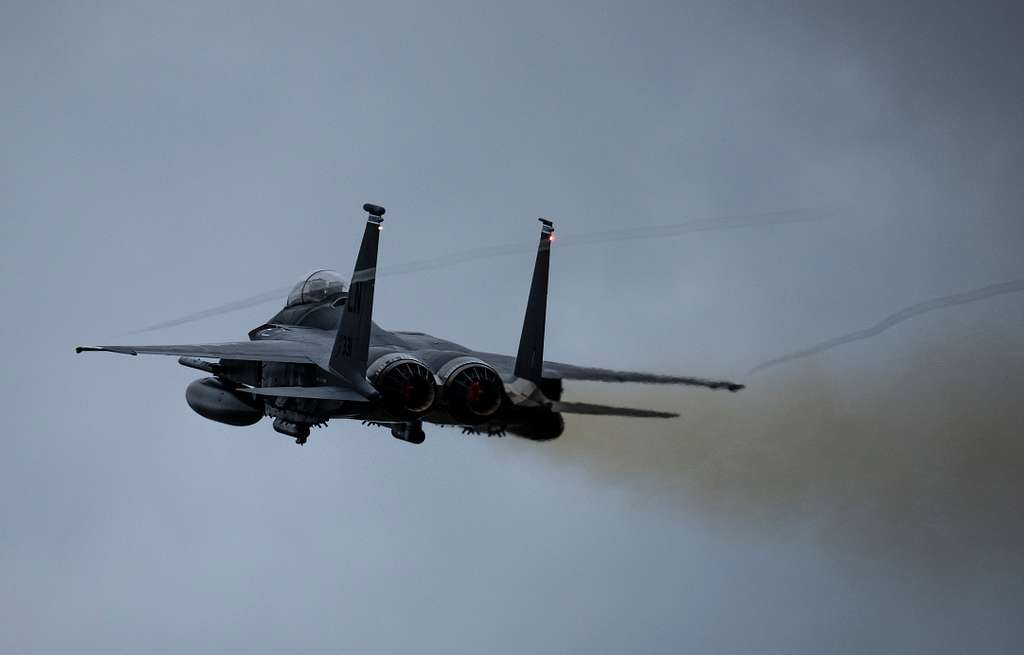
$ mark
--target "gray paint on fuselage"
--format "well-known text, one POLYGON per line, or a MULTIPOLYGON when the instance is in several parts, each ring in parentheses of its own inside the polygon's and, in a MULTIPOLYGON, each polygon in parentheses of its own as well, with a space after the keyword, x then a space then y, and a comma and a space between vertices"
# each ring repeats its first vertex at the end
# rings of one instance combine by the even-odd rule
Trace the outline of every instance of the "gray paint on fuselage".
MULTIPOLYGON (((329 351, 333 343, 344 309, 347 294, 341 293, 318 302, 285 307, 264 324, 248 332, 251 340, 274 339, 298 340, 320 343, 325 351, 329 351)), ((373 322, 370 339, 370 361, 388 353, 399 352, 408 353, 432 364, 440 364, 460 356, 477 356, 476 352, 462 345, 421 332, 387 330, 373 322)), ((375 404, 328 400, 315 400, 310 398, 305 401, 307 410, 322 414, 326 418, 353 418, 381 422, 396 421, 375 404)), ((422 418, 425 422, 451 424, 453 420, 436 411, 422 418)), ((277 375, 294 368, 297 375, 302 365, 280 364, 275 366, 279 370, 277 375)), ((511 376, 511 366, 494 366, 503 378, 511 376)), ((331 374, 329 383, 345 386, 347 382, 331 374)))
MULTIPOLYGON (((257 333, 264 328, 275 325, 308 328, 304 332, 321 331, 320 337, 328 344, 333 343, 338 325, 341 318, 346 298, 346 294, 339 294, 319 302, 287 307, 278 312, 268 323, 250 333, 250 338, 270 338, 271 333, 264 337, 257 333)), ((370 343, 371 349, 377 352, 388 351, 408 351, 412 354, 423 351, 449 351, 460 354, 477 354, 473 350, 460 344, 424 333, 411 331, 390 331, 382 328, 375 321, 372 325, 370 343)))

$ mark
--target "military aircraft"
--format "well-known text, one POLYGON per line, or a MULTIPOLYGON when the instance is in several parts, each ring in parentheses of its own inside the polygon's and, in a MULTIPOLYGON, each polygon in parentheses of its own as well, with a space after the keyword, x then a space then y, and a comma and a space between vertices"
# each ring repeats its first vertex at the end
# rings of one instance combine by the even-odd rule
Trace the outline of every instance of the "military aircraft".
POLYGON ((372 321, 379 239, 385 208, 366 203, 367 220, 351 278, 347 285, 343 277, 331 270, 316 270, 295 285, 282 309, 266 323, 248 332, 248 341, 195 345, 79 346, 75 352, 104 351, 133 355, 150 354, 179 356, 179 364, 211 374, 191 383, 186 390, 187 404, 202 417, 229 425, 249 427, 269 415, 276 431, 304 445, 312 427, 324 426, 330 419, 354 419, 386 428, 399 440, 420 445, 425 439, 423 423, 461 427, 465 433, 498 436, 508 433, 540 442, 560 437, 564 429, 563 413, 666 418, 678 415, 666 412, 561 401, 564 380, 675 384, 739 391, 744 385, 726 381, 595 368, 543 361, 550 253, 555 231, 551 220, 540 218, 541 233, 517 356, 481 352, 422 332, 387 331, 372 321))

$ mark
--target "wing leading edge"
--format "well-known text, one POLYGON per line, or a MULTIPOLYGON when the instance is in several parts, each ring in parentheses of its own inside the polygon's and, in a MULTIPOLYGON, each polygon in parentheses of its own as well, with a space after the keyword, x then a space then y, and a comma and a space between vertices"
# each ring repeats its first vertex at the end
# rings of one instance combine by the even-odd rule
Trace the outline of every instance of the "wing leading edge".
MULTIPOLYGON (((717 380, 686 376, 667 375, 635 371, 627 371, 590 367, 585 367, 556 362, 543 361, 543 378, 556 378, 566 380, 630 383, 682 385, 703 387, 711 389, 723 389, 734 392, 745 388, 745 385, 725 380, 717 380)), ((480 352, 472 352, 477 356, 491 364, 504 376, 509 377, 514 375, 514 358, 508 355, 480 352)))
POLYGON ((667 375, 630 371, 625 371, 588 367, 584 367, 554 362, 544 362, 544 372, 546 377, 555 377, 568 380, 593 381, 650 384, 673 384, 704 387, 712 389, 724 389, 734 392, 744 389, 746 385, 724 380, 714 380, 695 377, 667 375))
POLYGON ((317 364, 322 357, 315 345, 298 341, 268 340, 203 344, 161 345, 131 346, 127 345, 95 346, 79 346, 75 349, 77 353, 88 352, 110 352, 131 355, 149 354, 158 355, 229 359, 252 361, 301 363, 310 363, 317 364))

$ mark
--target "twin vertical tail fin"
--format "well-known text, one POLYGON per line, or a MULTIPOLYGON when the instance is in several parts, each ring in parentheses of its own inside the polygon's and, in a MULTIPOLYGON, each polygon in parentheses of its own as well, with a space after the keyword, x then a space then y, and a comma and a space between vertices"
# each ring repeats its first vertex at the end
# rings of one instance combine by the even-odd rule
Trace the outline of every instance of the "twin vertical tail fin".
POLYGON ((539 383, 542 377, 547 299, 551 244, 554 239, 554 227, 552 221, 540 217, 542 226, 540 240, 520 342, 514 369, 515 376, 539 383))
MULTIPOLYGON (((372 314, 379 240, 385 208, 367 204, 362 207, 369 214, 349 287, 348 296, 335 338, 329 363, 332 370, 353 384, 356 390, 372 400, 380 396, 366 378, 372 321, 372 314)), ((515 376, 537 383, 541 383, 542 373, 551 242, 555 239, 553 221, 541 218, 541 233, 526 312, 514 370, 515 376)))
POLYGON ((366 373, 372 323, 372 313, 379 240, 385 208, 366 203, 362 208, 369 214, 349 287, 348 296, 337 332, 330 359, 331 369, 351 382, 359 392, 372 399, 380 395, 366 379, 366 373))

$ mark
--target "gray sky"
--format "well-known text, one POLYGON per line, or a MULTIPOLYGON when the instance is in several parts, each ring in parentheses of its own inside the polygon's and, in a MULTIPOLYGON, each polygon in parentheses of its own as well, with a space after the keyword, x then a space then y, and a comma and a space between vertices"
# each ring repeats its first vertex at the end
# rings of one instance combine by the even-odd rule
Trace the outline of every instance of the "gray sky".
MULTIPOLYGON (((8 349, 0 389, 8 404, 0 465, 0 650, 7 652, 626 652, 1019 652, 1024 635, 1018 616, 1024 596, 1020 387, 1024 384, 1024 296, 1010 295, 917 318, 875 338, 749 377, 746 371, 769 358, 860 328, 917 301, 1022 277, 1024 83, 1015 3, 452 3, 181 3, 165 6, 108 3, 4 3, 0 11, 0 299, 7 310, 0 334, 8 349), (805 207, 831 217, 822 222, 557 249, 553 256, 547 355, 565 362, 739 379, 751 387, 741 394, 578 385, 571 397, 681 411, 674 422, 573 419, 561 440, 545 445, 433 430, 419 449, 357 424, 332 423, 299 449, 263 424, 240 430, 204 421, 185 406, 182 390, 195 375, 166 358, 74 357, 72 347, 289 283, 314 267, 350 268, 366 200, 389 208, 381 258, 393 263, 493 244, 534 241, 537 215, 552 216, 564 234, 805 207)), ((375 312, 383 326, 430 331, 485 350, 514 352, 533 261, 525 253, 380 281, 375 312)), ((275 311, 272 304, 138 337, 153 342, 235 339, 275 311)))

